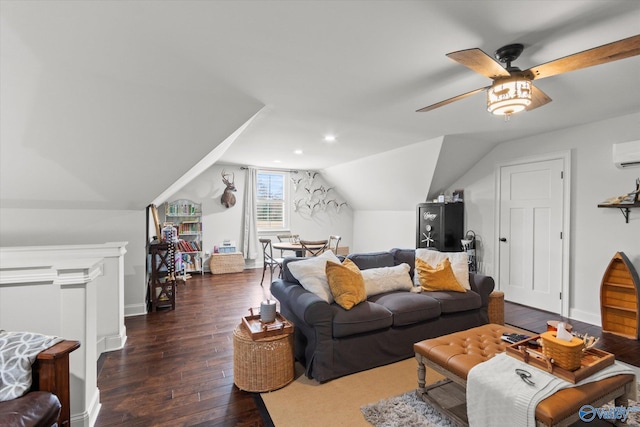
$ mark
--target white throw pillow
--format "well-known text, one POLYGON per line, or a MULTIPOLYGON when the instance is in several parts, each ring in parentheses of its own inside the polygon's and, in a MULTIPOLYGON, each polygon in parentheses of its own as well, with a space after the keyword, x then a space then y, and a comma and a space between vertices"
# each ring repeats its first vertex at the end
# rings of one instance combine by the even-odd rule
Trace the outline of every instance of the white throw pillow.
POLYGON ((407 264, 403 263, 393 267, 383 267, 360 270, 364 280, 365 290, 367 297, 378 294, 398 290, 411 291, 413 287, 409 273, 411 267, 407 264))
MULTIPOLYGON (((453 272, 457 280, 465 289, 470 290, 468 262, 468 256, 466 252, 442 252, 421 248, 416 250, 416 258, 419 258, 431 265, 435 267, 440 262, 446 258, 449 258, 453 272)), ((416 286, 420 286, 418 274, 414 274, 414 283, 416 286)))
POLYGON ((326 251, 318 256, 299 261, 287 263, 287 266, 292 275, 298 280, 305 289, 317 295, 328 303, 332 303, 334 300, 329 286, 325 268, 327 260, 340 264, 340 260, 335 255, 332 251, 326 251))

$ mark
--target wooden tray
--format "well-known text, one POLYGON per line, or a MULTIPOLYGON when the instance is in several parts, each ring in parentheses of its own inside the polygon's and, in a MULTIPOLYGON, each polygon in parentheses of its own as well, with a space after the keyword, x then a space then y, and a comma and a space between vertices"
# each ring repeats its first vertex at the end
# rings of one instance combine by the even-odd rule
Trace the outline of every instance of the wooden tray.
POLYGON ((541 353, 541 347, 536 347, 528 344, 528 341, 540 339, 540 334, 511 345, 506 348, 507 354, 533 366, 551 373, 565 380, 574 384, 613 364, 616 357, 612 354, 596 348, 592 348, 585 351, 581 361, 581 367, 574 371, 567 370, 553 364, 541 353))
POLYGON ((253 340, 273 336, 293 333, 293 324, 285 318, 280 313, 276 313, 276 319, 274 322, 266 323, 262 323, 260 319, 260 315, 250 315, 242 318, 242 323, 250 334, 253 340))

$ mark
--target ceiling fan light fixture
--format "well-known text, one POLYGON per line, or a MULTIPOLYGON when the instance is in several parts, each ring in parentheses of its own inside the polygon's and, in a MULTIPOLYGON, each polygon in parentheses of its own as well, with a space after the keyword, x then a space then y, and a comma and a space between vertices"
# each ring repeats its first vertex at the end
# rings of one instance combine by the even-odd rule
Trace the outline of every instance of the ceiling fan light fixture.
POLYGON ((515 77, 511 78, 496 80, 492 86, 487 91, 487 110, 495 115, 504 115, 509 116, 512 114, 520 112, 526 109, 532 103, 532 85, 531 80, 520 77, 515 77))

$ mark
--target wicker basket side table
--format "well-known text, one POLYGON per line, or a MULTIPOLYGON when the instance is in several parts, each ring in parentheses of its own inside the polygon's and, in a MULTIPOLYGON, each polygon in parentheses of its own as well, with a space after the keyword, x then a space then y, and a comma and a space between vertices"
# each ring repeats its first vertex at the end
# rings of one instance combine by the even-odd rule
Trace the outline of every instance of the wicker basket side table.
POLYGON ((493 291, 489 296, 488 312, 489 322, 495 324, 504 325, 504 292, 500 291, 493 291))
POLYGON ((290 383, 294 378, 293 334, 289 333, 262 338, 253 340, 249 333, 243 325, 238 325, 233 332, 234 362, 234 382, 240 390, 255 392, 265 392, 278 389, 290 383))

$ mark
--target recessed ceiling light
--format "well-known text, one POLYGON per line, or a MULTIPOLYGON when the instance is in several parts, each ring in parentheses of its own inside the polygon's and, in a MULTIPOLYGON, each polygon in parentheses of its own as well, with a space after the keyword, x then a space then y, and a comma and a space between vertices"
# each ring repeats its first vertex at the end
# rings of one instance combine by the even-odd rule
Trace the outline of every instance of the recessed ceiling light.
POLYGON ((335 135, 327 135, 324 137, 324 141, 327 142, 335 142, 336 140, 336 139, 335 135))
POLYGON ((277 163, 281 163, 281 161, 279 160, 275 160, 272 162, 277 163))
POLYGON ((303 154, 303 150, 299 149, 298 149, 294 151, 294 154, 298 155, 302 155, 303 154))

